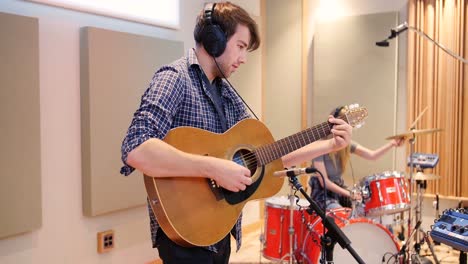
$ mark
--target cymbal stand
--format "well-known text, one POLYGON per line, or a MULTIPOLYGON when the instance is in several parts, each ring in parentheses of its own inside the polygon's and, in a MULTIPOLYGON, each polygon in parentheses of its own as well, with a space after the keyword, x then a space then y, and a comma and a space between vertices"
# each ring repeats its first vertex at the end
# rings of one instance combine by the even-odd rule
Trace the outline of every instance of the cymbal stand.
MULTIPOLYGON (((436 263, 436 264, 440 264, 435 254, 434 249, 432 243, 427 234, 420 226, 417 224, 413 233, 411 222, 412 224, 412 205, 413 185, 415 181, 413 177, 414 165, 412 157, 414 153, 414 146, 416 138, 416 134, 413 134, 413 137, 409 139, 410 147, 410 170, 409 174, 410 182, 409 186, 410 204, 410 209, 408 212, 408 239, 406 242, 408 252, 407 256, 409 256, 408 263, 411 264, 413 259, 411 252, 412 248, 409 244, 412 233, 416 235, 414 248, 416 251, 416 255, 419 259, 419 253, 421 244, 423 240, 427 243, 436 263), (420 240, 418 236, 419 232, 423 233, 423 239, 420 240)), ((416 223, 422 223, 422 198, 421 200, 422 193, 422 187, 426 188, 426 183, 418 180, 416 183, 418 188, 417 189, 415 215, 415 219, 416 223)), ((418 259, 418 264, 420 264, 422 260, 418 259)), ((420 170, 419 166, 417 170, 420 170)))
MULTIPOLYGON (((412 230, 411 224, 412 220, 412 205, 413 185, 414 181, 413 177, 413 173, 414 165, 412 157, 414 153, 414 146, 416 138, 416 134, 413 134, 413 137, 409 139, 410 147, 410 169, 409 176, 410 180, 409 189, 409 193, 410 209, 408 212, 408 224, 407 228, 408 236, 408 240, 406 244, 408 244, 409 240, 411 236, 412 230)), ((408 251, 408 255, 410 256, 411 247, 409 246, 407 247, 408 251)), ((409 263, 411 263, 411 256, 409 259, 409 263)))
MULTIPOLYGON (((426 242, 436 263, 436 264, 440 263, 435 253, 434 249, 433 244, 428 235, 421 226, 416 230, 415 246, 414 244, 414 247, 416 252, 416 256, 419 257, 419 254, 421 246, 424 242, 426 242), (419 233, 422 233, 422 238, 419 237, 419 233)), ((425 190, 427 186, 427 181, 425 180, 418 180, 416 181, 417 187, 417 202, 415 215, 416 219, 416 221, 421 221, 422 223, 422 205, 423 203, 422 198, 422 194, 423 190, 425 190)), ((422 172, 422 169, 418 166, 417 170, 421 172, 422 172)), ((419 260, 419 263, 421 263, 421 260, 419 260)))

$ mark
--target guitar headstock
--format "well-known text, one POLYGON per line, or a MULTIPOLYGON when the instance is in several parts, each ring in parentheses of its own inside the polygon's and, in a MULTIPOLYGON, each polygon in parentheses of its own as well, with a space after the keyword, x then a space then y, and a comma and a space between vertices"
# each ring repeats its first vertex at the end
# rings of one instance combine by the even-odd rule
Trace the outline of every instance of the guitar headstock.
POLYGON ((350 104, 352 105, 344 106, 344 108, 340 116, 343 115, 342 119, 345 121, 354 128, 358 128, 360 127, 364 124, 364 120, 366 119, 368 115, 368 110, 364 107, 360 107, 359 104, 350 104))

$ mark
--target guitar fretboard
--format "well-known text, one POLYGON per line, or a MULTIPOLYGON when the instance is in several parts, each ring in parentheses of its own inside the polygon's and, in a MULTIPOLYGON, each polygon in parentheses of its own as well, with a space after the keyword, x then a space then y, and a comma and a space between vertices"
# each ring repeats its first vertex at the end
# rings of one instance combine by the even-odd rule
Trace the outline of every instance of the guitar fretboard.
POLYGON ((327 122, 325 122, 320 124, 297 133, 287 137, 279 140, 273 143, 259 147, 254 151, 257 157, 257 161, 258 165, 262 166, 271 162, 289 153, 315 141, 323 138, 327 136, 331 133, 331 129, 334 124, 327 122))

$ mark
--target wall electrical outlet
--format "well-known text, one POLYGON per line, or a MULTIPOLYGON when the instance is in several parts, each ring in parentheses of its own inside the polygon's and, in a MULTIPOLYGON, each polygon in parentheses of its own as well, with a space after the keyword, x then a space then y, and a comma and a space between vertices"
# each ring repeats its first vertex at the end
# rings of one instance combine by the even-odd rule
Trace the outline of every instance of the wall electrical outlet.
POLYGON ((115 240, 114 231, 112 230, 106 230, 108 231, 98 232, 97 235, 97 249, 98 253, 104 253, 109 251, 113 249, 115 245, 115 240))

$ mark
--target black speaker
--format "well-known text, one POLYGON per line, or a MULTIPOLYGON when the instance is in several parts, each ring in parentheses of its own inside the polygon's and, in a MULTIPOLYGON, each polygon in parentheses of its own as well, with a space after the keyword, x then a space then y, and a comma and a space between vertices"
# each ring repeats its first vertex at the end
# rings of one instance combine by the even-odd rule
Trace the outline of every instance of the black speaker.
POLYGON ((225 33, 223 31, 220 26, 214 23, 212 17, 215 9, 216 3, 209 3, 205 5, 204 12, 204 18, 205 24, 201 36, 201 41, 205 49, 211 56, 215 57, 219 57, 224 51, 226 47, 227 42, 225 33))

